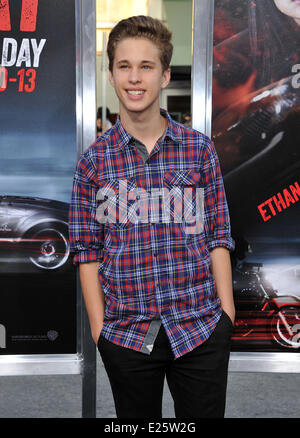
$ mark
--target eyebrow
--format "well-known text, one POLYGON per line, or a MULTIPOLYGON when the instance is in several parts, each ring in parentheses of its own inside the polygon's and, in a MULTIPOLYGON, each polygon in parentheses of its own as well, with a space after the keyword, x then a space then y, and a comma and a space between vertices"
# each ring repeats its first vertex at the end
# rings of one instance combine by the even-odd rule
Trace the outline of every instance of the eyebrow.
MULTIPOLYGON (((148 63, 146 64, 151 64, 155 65, 156 63, 153 61, 148 60, 145 60, 141 61, 141 64, 148 63)), ((125 59, 123 60, 121 60, 117 62, 117 65, 123 63, 129 63, 129 61, 125 59)))

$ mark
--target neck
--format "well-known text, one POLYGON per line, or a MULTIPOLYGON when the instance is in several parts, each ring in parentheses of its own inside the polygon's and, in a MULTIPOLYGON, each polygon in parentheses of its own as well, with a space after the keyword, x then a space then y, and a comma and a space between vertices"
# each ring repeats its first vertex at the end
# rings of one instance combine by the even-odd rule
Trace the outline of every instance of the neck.
POLYGON ((120 119, 122 124, 124 128, 129 134, 138 139, 146 142, 152 139, 155 139, 155 141, 162 135, 165 129, 167 124, 167 120, 160 114, 160 110, 159 106, 156 108, 152 108, 147 111, 142 113, 125 111, 121 106, 120 109, 120 119))

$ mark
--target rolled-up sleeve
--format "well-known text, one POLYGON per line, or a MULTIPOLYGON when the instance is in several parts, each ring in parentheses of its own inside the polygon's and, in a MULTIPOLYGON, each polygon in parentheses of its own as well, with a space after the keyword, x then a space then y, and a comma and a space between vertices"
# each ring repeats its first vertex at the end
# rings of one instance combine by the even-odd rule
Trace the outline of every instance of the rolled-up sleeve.
POLYGON ((82 154, 79 159, 75 170, 71 200, 69 208, 69 233, 70 251, 73 258, 73 264, 93 262, 94 261, 101 261, 103 258, 103 225, 96 218, 97 203, 96 199, 98 187, 97 180, 97 173, 91 158, 86 154, 82 154))
POLYGON ((207 248, 211 251, 213 249, 220 246, 226 248, 230 251, 235 250, 235 242, 231 235, 231 229, 229 212, 219 160, 215 148, 214 143, 210 141, 204 153, 203 162, 203 176, 205 186, 204 191, 204 230, 207 248))

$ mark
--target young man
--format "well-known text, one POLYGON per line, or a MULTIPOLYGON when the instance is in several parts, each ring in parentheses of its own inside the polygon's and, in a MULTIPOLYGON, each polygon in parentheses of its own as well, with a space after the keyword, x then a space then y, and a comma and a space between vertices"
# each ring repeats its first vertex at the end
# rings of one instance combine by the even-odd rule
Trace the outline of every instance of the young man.
POLYGON ((235 313, 233 299, 230 258, 229 251, 234 249, 234 242, 230 235, 229 214, 218 159, 212 142, 205 135, 172 120, 168 113, 160 108, 159 99, 160 91, 168 85, 170 78, 170 62, 172 54, 171 32, 158 20, 143 15, 120 21, 110 33, 108 48, 110 81, 119 99, 120 113, 116 124, 82 154, 76 167, 69 217, 71 249, 75 252, 74 264, 79 263, 81 284, 90 323, 92 336, 97 345, 110 381, 118 418, 161 418, 163 386, 166 377, 174 402, 176 418, 224 417, 224 413, 230 341, 235 313), (202 188, 204 209, 202 229, 190 228, 192 221, 185 218, 178 219, 179 202, 178 193, 182 195, 185 189, 193 190, 192 203, 196 203, 195 191, 202 188), (176 196, 170 196, 168 213, 159 203, 160 195, 165 199, 168 192, 176 196))

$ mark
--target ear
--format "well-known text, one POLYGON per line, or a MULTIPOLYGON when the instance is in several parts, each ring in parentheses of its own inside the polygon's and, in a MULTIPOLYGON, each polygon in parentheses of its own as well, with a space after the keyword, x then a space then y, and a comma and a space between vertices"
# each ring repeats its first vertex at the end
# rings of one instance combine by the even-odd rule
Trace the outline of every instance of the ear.
POLYGON ((166 88, 170 81, 171 71, 171 69, 169 68, 167 69, 163 72, 162 79, 161 89, 166 88))
POLYGON ((114 87, 114 80, 112 72, 109 70, 109 80, 112 86, 114 87))

